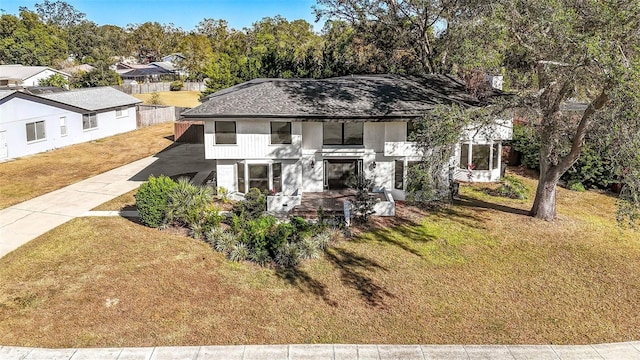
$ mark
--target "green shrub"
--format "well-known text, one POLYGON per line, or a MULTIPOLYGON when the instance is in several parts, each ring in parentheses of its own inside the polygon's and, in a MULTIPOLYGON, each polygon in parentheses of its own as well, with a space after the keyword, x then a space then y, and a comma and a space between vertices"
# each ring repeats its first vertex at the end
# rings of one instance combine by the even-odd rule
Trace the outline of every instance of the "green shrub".
POLYGON ((494 195, 515 199, 526 199, 529 191, 525 184, 522 181, 515 177, 510 175, 506 175, 501 181, 501 184, 495 191, 491 192, 494 195))
POLYGON ((181 91, 184 85, 182 81, 178 80, 177 80, 170 83, 170 91, 181 91))
POLYGON ((581 182, 575 181, 570 181, 568 184, 568 188, 573 191, 582 192, 586 191, 585 187, 584 186, 581 182))
POLYGON ((244 200, 237 202, 233 207, 232 212, 237 215, 244 217, 250 220, 259 218, 266 210, 266 205, 267 201, 266 197, 259 189, 255 188, 251 188, 245 196, 244 200))
POLYGON ((202 224, 207 211, 211 206, 213 199, 213 190, 209 187, 192 185, 188 178, 179 178, 176 187, 169 193, 169 202, 167 216, 169 221, 173 221, 183 225, 191 226, 194 224, 202 224))
POLYGON ((539 169, 539 161, 541 142, 540 137, 536 130, 533 127, 520 124, 514 124, 513 129, 513 138, 510 142, 513 149, 521 153, 521 163, 529 168, 535 169, 539 169))
POLYGON ((223 231, 220 235, 215 241, 215 245, 214 248, 218 251, 226 254, 230 254, 233 249, 238 242, 238 237, 234 233, 227 231, 223 231))
POLYGON ((248 248, 246 244, 241 242, 237 242, 232 248, 230 253, 229 254, 229 259, 232 261, 242 261, 247 260, 249 256, 249 252, 248 248))
POLYGON ((202 218, 202 225, 205 232, 213 228, 219 227, 225 216, 221 215, 219 210, 215 205, 211 205, 205 209, 202 218))
POLYGON ((278 266, 287 267, 295 267, 299 264, 300 260, 299 248, 296 244, 287 242, 283 244, 277 251, 276 254, 275 261, 278 266))
POLYGON ((321 249, 316 237, 304 236, 300 240, 297 244, 298 248, 298 255, 301 260, 308 259, 316 259, 320 257, 321 249))
POLYGON ((315 240, 317 244, 319 249, 323 251, 327 248, 332 240, 332 233, 326 230, 324 230, 314 236, 314 240, 315 240))
POLYGON ((195 223, 190 225, 189 234, 192 238, 197 239, 202 239, 204 233, 204 229, 202 225, 198 223, 195 223))
POLYGON ((269 240, 273 238, 271 235, 276 227, 277 219, 273 216, 264 216, 259 218, 246 221, 244 225, 243 231, 239 233, 242 240, 244 242, 250 247, 252 251, 268 251, 269 247, 269 240))
POLYGON ((270 254, 275 257, 278 248, 280 248, 283 244, 291 239, 296 232, 296 229, 291 223, 281 222, 276 227, 274 231, 268 236, 268 240, 267 249, 270 254))
POLYGON ((225 232, 224 228, 218 227, 213 227, 205 231, 204 237, 205 235, 205 240, 209 245, 215 249, 216 245, 219 240, 223 235, 225 232))
POLYGON ((260 265, 261 266, 265 266, 269 264, 272 260, 271 256, 270 256, 268 251, 264 250, 257 250, 253 249, 255 250, 250 251, 249 255, 248 260, 252 261, 260 265))
POLYGON ((140 186, 135 196, 136 203, 135 204, 139 214, 140 220, 144 225, 156 228, 165 222, 168 208, 168 203, 170 194, 177 185, 175 181, 165 176, 156 177, 150 176, 147 182, 140 186))

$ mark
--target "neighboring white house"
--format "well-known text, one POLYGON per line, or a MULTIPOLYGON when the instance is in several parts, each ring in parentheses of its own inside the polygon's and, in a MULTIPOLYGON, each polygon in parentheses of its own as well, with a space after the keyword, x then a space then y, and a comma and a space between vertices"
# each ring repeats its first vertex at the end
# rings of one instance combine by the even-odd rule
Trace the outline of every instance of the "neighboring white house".
POLYGON ((100 87, 46 94, 35 95, 13 90, 0 90, 0 161, 10 158, 15 158, 38 153, 70 145, 98 139, 136 129, 136 109, 134 105, 142 101, 110 87, 100 87))
POLYGON ((40 81, 48 78, 55 74, 62 75, 69 82, 71 75, 64 72, 43 66, 26 66, 15 64, 11 65, 0 65, 0 87, 9 88, 27 87, 38 86, 40 81))
MULTIPOLYGON (((452 77, 439 75, 416 76, 381 75, 377 76, 356 76, 320 80, 300 79, 260 79, 246 82, 210 95, 202 105, 183 113, 185 120, 205 120, 205 158, 217 161, 217 186, 225 188, 232 192, 244 193, 254 187, 280 194, 285 197, 297 197, 309 192, 345 189, 347 177, 361 173, 373 179, 376 191, 385 191, 397 199, 404 200, 408 167, 422 158, 415 145, 407 140, 413 130, 413 121, 438 104, 457 103, 466 106, 483 106, 480 102, 465 92, 465 85, 452 77)), ((498 181, 501 173, 501 141, 511 138, 512 124, 510 120, 496 122, 494 136, 478 136, 471 128, 462 140, 452 164, 457 170, 455 176, 461 180, 468 180, 470 175, 474 181, 498 181), (474 170, 468 170, 467 164, 473 164, 474 170)), ((503 93, 496 90, 490 93, 496 97, 503 93)))

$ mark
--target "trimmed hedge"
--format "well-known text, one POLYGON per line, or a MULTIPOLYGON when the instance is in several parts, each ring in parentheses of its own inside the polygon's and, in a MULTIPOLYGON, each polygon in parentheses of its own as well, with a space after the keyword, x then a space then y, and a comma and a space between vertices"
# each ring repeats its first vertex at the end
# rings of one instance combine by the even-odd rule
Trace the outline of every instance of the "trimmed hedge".
POLYGON ((150 176, 147 182, 140 186, 135 196, 136 202, 135 204, 138 211, 141 222, 147 226, 156 228, 164 223, 168 207, 168 202, 170 194, 176 188, 177 183, 168 177, 164 176, 157 177, 150 176))

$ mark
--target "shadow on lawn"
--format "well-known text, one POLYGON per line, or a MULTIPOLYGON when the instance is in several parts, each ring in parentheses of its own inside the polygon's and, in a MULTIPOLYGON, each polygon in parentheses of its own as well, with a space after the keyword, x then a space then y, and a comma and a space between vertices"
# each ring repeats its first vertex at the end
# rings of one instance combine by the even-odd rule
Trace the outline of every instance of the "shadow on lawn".
POLYGON ((492 210, 519 215, 529 215, 529 211, 527 210, 507 206, 488 202, 467 196, 461 194, 454 202, 455 205, 465 207, 487 209, 492 210))
MULTIPOLYGON (((385 298, 394 296, 382 287, 376 284, 374 280, 364 273, 381 270, 386 271, 388 270, 376 262, 341 248, 330 248, 325 254, 326 259, 339 270, 342 283, 347 287, 357 290, 361 298, 369 305, 373 307, 385 307, 385 298)), ((290 268, 278 267, 274 270, 276 275, 286 281, 291 285, 297 287, 300 292, 309 293, 321 299, 327 304, 333 307, 339 306, 337 301, 330 299, 326 285, 317 280, 312 278, 307 272, 298 268, 290 268)))
POLYGON ((341 279, 344 285, 356 289, 359 293, 362 299, 369 305, 373 307, 385 307, 385 298, 389 297, 393 299, 393 295, 382 287, 376 284, 374 280, 365 274, 365 272, 371 272, 380 270, 385 271, 388 270, 373 260, 361 256, 342 248, 332 248, 326 252, 326 258, 341 271, 341 279))
POLYGON ((326 288, 326 285, 314 279, 306 272, 297 268, 287 268, 278 266, 275 270, 276 275, 286 281, 291 285, 297 287, 302 293, 308 292, 323 300, 323 301, 334 308, 338 304, 333 300, 329 298, 326 288))

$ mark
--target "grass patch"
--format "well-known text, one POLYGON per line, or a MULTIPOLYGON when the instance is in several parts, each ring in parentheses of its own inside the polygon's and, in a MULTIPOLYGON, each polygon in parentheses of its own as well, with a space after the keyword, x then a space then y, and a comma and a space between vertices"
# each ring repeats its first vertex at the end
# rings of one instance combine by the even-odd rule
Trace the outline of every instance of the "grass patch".
POLYGON ((155 154, 173 143, 168 138, 173 132, 173 123, 164 123, 98 140, 66 147, 18 159, 0 164, 0 209, 22 202, 129 163, 136 160, 155 154))
POLYGON ((401 206, 393 228, 371 230, 351 240, 337 242, 321 259, 307 261, 297 269, 262 268, 250 263, 232 263, 200 241, 148 228, 120 218, 79 218, 59 227, 0 259, 0 343, 8 345, 53 347, 136 346, 223 344, 339 343, 454 343, 548 344, 617 342, 637 339, 637 325, 640 321, 636 300, 640 297, 640 243, 637 232, 618 229, 613 216, 614 198, 598 192, 577 193, 558 188, 559 219, 554 224, 523 216, 531 202, 488 196, 483 190, 484 185, 462 186, 462 200, 442 211, 428 213, 401 206))
MULTIPOLYGON (((167 92, 158 92, 160 99, 161 105, 184 107, 188 107, 190 108, 195 107, 201 104, 198 100, 201 92, 197 91, 171 91, 167 92)), ((141 100, 148 105, 151 98, 151 94, 133 94, 133 96, 141 100)))

